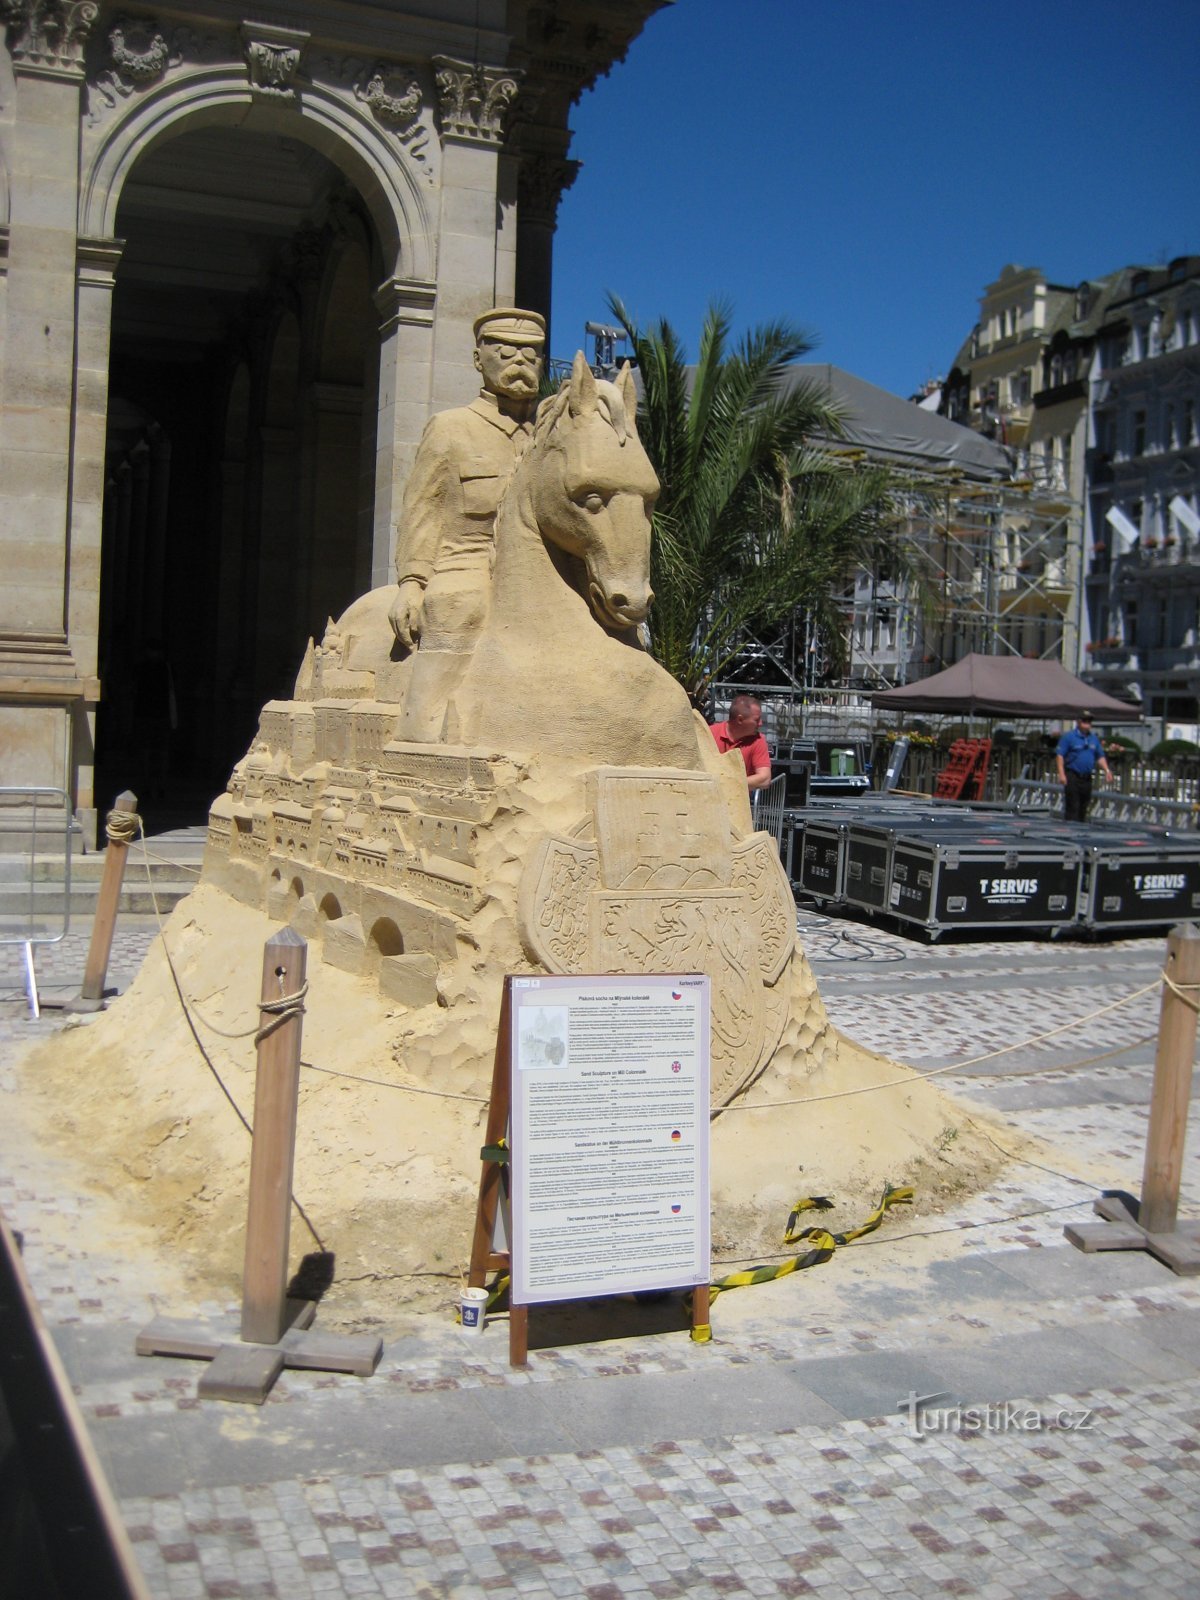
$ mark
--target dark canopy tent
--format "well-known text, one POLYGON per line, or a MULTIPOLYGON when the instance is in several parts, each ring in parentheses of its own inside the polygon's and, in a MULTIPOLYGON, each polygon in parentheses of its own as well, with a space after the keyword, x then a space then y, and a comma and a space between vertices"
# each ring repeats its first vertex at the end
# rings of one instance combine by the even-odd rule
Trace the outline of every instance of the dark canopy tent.
POLYGON ((1113 698, 1075 678, 1058 663, 973 653, 941 672, 918 683, 873 694, 870 699, 876 708, 900 713, 913 712, 1042 719, 1075 718, 1082 709, 1090 710, 1098 723, 1141 721, 1141 709, 1113 698))

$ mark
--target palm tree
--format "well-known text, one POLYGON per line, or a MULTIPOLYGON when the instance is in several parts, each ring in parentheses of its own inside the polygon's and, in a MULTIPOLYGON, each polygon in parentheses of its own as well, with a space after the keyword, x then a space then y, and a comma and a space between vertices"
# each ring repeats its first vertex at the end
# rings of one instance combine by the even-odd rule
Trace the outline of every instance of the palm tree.
POLYGON ((890 508, 890 475, 883 469, 849 465, 812 441, 834 439, 843 431, 841 410, 812 382, 788 371, 813 345, 802 329, 782 321, 754 328, 729 352, 730 312, 716 304, 706 314, 696 366, 689 369, 678 336, 665 318, 646 331, 637 327, 619 299, 610 296, 610 307, 633 344, 643 388, 638 432, 663 486, 653 521, 651 651, 699 704, 736 656, 749 633, 768 633, 799 608, 805 609, 836 666, 846 651, 835 600, 850 574, 881 545, 890 508))

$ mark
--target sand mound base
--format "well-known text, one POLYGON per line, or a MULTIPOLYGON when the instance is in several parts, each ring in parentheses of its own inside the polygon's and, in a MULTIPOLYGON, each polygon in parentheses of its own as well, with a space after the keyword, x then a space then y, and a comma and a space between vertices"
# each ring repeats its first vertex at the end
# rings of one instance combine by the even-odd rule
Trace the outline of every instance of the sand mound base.
MULTIPOLYGON (((131 988, 108 1011, 33 1050, 23 1065, 23 1090, 33 1131, 78 1165, 84 1184, 102 1193, 168 1250, 200 1300, 236 1295, 240 1287, 250 1140, 229 1101, 252 1117, 258 994, 264 944, 278 925, 205 883, 177 907, 131 988)), ((442 1312, 468 1262, 490 1073, 500 993, 486 993, 472 1008, 408 1013, 380 997, 376 985, 326 964, 310 949, 294 1192, 337 1265, 322 1311, 323 1327, 364 1326, 422 1306, 442 1312), (445 1075, 416 1079, 405 1064, 408 1058, 428 1061, 431 1027, 444 1041, 445 1075)), ((875 1204, 884 1183, 915 1182, 922 1193, 944 1197, 980 1188, 1002 1158, 975 1127, 981 1119, 905 1068, 858 1047, 831 1027, 811 992, 759 1080, 713 1123, 713 1238, 721 1257, 776 1254, 786 1214, 799 1194, 831 1195, 837 1206, 819 1219, 834 1230, 856 1225, 875 1204)), ((308 1227, 293 1217, 293 1264, 318 1246, 308 1227)), ((812 989, 806 961, 795 961, 796 982, 812 989)))

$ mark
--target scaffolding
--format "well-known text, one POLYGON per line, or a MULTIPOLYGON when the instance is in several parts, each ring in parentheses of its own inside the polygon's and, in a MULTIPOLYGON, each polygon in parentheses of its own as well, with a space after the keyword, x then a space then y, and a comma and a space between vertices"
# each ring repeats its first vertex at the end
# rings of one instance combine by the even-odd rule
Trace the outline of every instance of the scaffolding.
MULTIPOLYGON (((983 482, 958 475, 896 470, 899 509, 891 552, 872 568, 860 567, 848 581, 840 603, 844 672, 834 677, 827 648, 803 612, 795 614, 768 639, 748 634, 729 677, 713 687, 718 704, 739 688, 750 689, 772 705, 772 723, 789 732, 834 732, 850 723, 873 725, 867 697, 872 691, 922 680, 972 652, 1058 660, 1074 671, 1078 656, 1083 538, 1082 509, 1057 482, 1031 477, 983 482)), ((840 452, 842 459, 867 459, 864 452, 840 452)))

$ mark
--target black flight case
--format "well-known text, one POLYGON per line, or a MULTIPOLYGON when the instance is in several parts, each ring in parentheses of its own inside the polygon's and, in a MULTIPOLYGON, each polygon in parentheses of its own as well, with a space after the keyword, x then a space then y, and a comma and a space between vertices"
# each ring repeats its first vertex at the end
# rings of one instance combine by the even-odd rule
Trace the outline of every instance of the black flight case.
POLYGON ((1151 927, 1193 920, 1200 911, 1200 837, 1156 828, 1109 823, 1077 827, 1085 852, 1080 920, 1096 929, 1151 927))
POLYGON ((1010 826, 1005 819, 976 817, 968 824, 917 831, 909 829, 893 843, 886 910, 893 916, 918 925, 934 936, 950 928, 1029 928, 1060 929, 1073 924, 1077 918, 1084 852, 1078 842, 1045 838, 1010 826))

